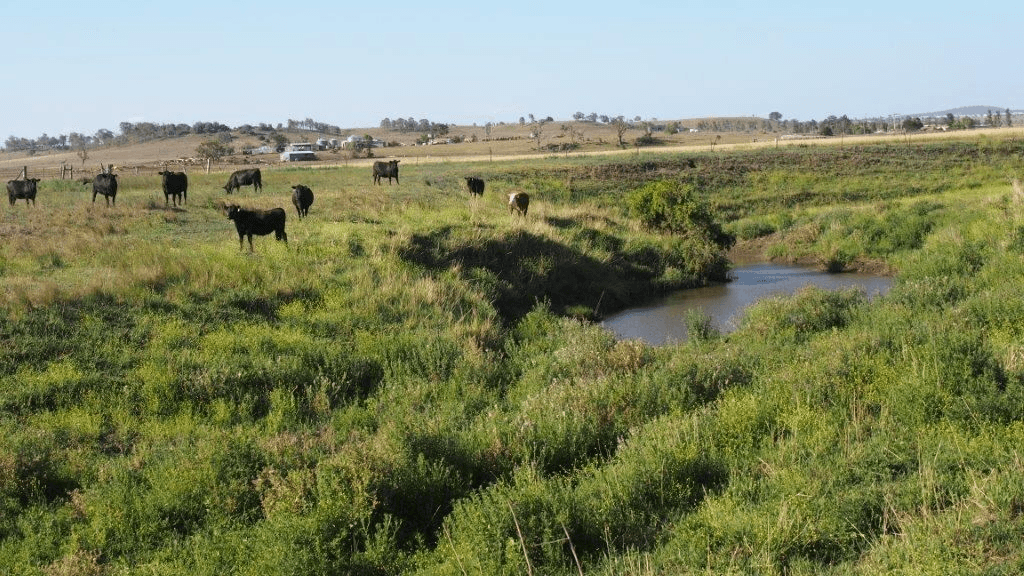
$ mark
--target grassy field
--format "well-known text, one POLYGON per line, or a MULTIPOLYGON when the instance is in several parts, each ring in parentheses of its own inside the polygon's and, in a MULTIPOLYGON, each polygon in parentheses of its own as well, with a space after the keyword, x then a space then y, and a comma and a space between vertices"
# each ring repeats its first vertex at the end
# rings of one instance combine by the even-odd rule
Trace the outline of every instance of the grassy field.
POLYGON ((794 146, 616 156, 557 155, 487 162, 402 162, 401 185, 372 186, 367 166, 277 168, 264 173, 264 191, 223 195, 224 173, 190 173, 189 204, 167 209, 155 175, 123 173, 116 207, 105 207, 76 183, 44 180, 35 209, 21 203, 0 212, 0 338, 0 567, 5 574, 740 574, 1017 573, 1024 569, 1024 477, 1018 447, 1024 438, 1024 301, 1019 296, 1024 273, 1024 144, 1010 133, 953 140, 794 146), (709 213, 755 257, 895 272, 893 289, 884 297, 809 289, 754 305, 728 337, 705 329, 687 343, 665 347, 618 340, 592 320, 660 293, 722 278, 726 256, 692 215, 709 213), (264 236, 240 251, 224 202, 288 209, 288 244, 264 236), (651 190, 676 192, 695 202, 665 205, 674 234, 645 226, 654 207, 639 201, 651 190), (287 195, 300 182, 317 195, 308 219, 298 220, 287 195), (510 217, 502 195, 525 191, 533 198, 527 219, 510 217), (463 188, 466 174, 487 180, 485 196, 471 201, 463 188))

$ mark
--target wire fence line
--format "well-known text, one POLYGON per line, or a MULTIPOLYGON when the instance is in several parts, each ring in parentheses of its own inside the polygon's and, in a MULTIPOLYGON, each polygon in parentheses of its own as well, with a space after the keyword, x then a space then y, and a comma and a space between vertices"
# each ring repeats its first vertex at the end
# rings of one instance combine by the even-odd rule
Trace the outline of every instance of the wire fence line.
MULTIPOLYGON (((167 170, 189 174, 210 173, 223 173, 227 174, 236 170, 258 168, 264 171, 283 170, 301 168, 320 168, 362 166, 370 167, 375 159, 345 158, 340 161, 336 159, 332 160, 301 162, 268 162, 260 160, 248 163, 230 162, 184 162, 178 160, 161 163, 150 162, 133 165, 113 165, 113 172, 120 175, 143 176, 157 176, 159 172, 167 170)), ((0 166, 0 182, 5 183, 10 180, 24 179, 26 169, 28 178, 37 178, 41 180, 79 180, 86 178, 91 181, 101 170, 101 164, 31 164, 0 166)))

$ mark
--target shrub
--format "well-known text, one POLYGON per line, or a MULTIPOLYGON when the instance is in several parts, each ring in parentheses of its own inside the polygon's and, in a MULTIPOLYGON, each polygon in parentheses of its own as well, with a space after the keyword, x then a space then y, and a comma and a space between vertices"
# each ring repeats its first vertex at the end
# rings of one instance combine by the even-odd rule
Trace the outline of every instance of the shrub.
POLYGON ((724 231, 707 204, 699 198, 692 185, 663 180, 649 183, 633 191, 627 200, 631 211, 647 227, 676 234, 693 235, 710 242, 722 249, 729 249, 735 242, 735 236, 724 231))

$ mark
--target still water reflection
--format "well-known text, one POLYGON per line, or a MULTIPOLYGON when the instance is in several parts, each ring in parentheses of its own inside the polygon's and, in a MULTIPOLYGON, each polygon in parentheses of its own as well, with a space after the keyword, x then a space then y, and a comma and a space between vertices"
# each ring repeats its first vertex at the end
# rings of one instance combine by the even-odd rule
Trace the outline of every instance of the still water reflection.
POLYGON ((833 274, 814 269, 782 264, 766 263, 762 264, 738 266, 732 271, 733 281, 720 285, 679 291, 641 307, 626 310, 610 316, 602 323, 621 339, 640 339, 656 345, 685 340, 687 336, 685 318, 688 310, 699 309, 711 317, 715 326, 723 333, 734 330, 743 310, 751 304, 763 298, 780 294, 792 294, 804 286, 814 285, 827 290, 859 287, 870 297, 885 293, 891 284, 892 278, 858 273, 833 274))

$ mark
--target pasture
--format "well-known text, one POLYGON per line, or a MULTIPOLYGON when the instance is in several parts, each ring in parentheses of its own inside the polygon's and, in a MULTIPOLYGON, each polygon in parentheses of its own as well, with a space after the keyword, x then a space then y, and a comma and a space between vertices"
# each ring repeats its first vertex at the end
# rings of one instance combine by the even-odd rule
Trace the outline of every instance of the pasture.
POLYGON ((1024 146, 1015 139, 984 137, 953 141, 684 152, 610 158, 563 155, 491 162, 401 162, 401 184, 374 186, 369 165, 265 169, 262 192, 223 193, 228 173, 189 172, 188 205, 166 208, 158 175, 121 174, 117 205, 91 204, 91 189, 69 181, 41 180, 37 206, 5 206, 0 213, 0 336, 0 565, 13 574, 428 574, 941 573, 967 565, 979 572, 1012 573, 1024 566, 1020 445, 1024 437, 1024 302, 1018 292, 1024 276, 1024 146), (870 301, 860 293, 807 291, 755 305, 727 338, 708 330, 688 343, 665 347, 618 341, 591 320, 660 292, 723 278, 726 256, 693 228, 666 234, 643 226, 629 199, 651 182, 669 182, 695 192, 745 252, 836 269, 879 267, 897 274, 889 295, 870 301), (288 244, 263 235, 241 251, 223 204, 286 209, 288 244), (297 219, 289 198, 295 184, 308 185, 317 197, 307 218, 297 219), (530 194, 528 217, 510 217, 506 200, 513 191, 530 194), (486 180, 484 196, 470 199, 465 175, 486 180))

